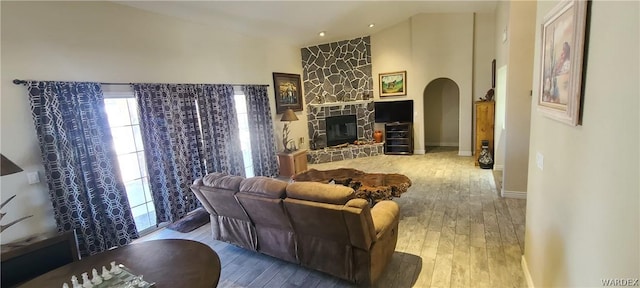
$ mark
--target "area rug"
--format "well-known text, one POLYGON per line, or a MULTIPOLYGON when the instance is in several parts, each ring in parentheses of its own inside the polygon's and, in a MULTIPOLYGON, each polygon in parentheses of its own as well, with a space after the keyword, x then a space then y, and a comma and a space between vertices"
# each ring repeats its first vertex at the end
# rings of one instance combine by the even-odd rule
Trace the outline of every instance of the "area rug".
POLYGON ((168 229, 174 230, 179 232, 186 233, 190 232, 211 221, 210 220, 209 213, 203 208, 198 208, 190 213, 185 217, 167 226, 168 229))

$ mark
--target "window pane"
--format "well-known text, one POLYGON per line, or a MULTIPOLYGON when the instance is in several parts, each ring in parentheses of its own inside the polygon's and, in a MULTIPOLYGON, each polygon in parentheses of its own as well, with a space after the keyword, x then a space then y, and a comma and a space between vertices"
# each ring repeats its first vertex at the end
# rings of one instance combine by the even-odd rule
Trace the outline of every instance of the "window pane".
POLYGON ((133 207, 133 206, 137 206, 145 203, 145 196, 142 182, 139 178, 138 180, 135 180, 128 182, 125 183, 127 195, 129 201, 129 205, 133 207))
POLYGON ((242 151, 243 158, 245 165, 245 166, 252 165, 252 154, 250 150, 246 150, 242 151))
POLYGON ((144 149, 140 128, 140 126, 138 125, 133 125, 135 126, 131 126, 131 128, 133 132, 134 141, 135 143, 135 147, 137 151, 143 151, 144 149))
MULTIPOLYGON (((139 151, 141 152, 137 152, 138 162, 140 167, 141 177, 147 177, 147 171, 145 159, 144 151, 139 151)), ((146 184, 146 181, 145 182, 146 184)))
POLYGON ((120 168, 120 172, 122 177, 123 182, 127 182, 136 179, 141 178, 140 171, 139 167, 136 153, 131 153, 129 154, 119 155, 118 160, 120 168))
POLYGON ((132 208, 132 212, 137 229, 140 231, 152 226, 152 225, 150 221, 147 209, 145 205, 141 205, 143 206, 139 206, 132 208))
POLYGON ((152 197, 150 189, 148 182, 148 178, 142 178, 144 190, 144 194, 145 196, 146 202, 152 202, 152 197))
POLYGON ((149 212, 153 212, 153 217, 150 218, 152 219, 154 223, 155 221, 155 208, 153 203, 151 202, 150 202, 145 205, 147 205, 147 209, 149 212))
POLYGON ((147 205, 140 205, 131 208, 133 216, 134 217, 139 217, 148 213, 146 206, 147 205))
POLYGON ((239 133, 241 145, 243 150, 246 149, 250 149, 250 144, 246 144, 245 146, 245 143, 250 143, 250 134, 248 130, 240 130, 240 133, 239 133))
POLYGON ((150 224, 149 227, 156 225, 157 221, 156 217, 155 208, 153 207, 153 203, 148 203, 147 206, 148 211, 149 211, 147 215, 148 215, 150 224), (152 209, 154 210, 151 210, 152 209))
POLYGON ((246 177, 250 177, 254 176, 253 166, 251 154, 251 149, 250 134, 248 126, 248 119, 246 103, 246 96, 243 93, 235 95, 234 99, 236 108, 236 112, 238 120, 241 149, 243 154, 243 159, 246 177))
POLYGON ((255 176, 254 173, 253 167, 251 166, 247 167, 245 169, 246 178, 253 177, 255 176))
POLYGON ((136 226, 139 231, 152 227, 156 224, 155 213, 148 182, 143 143, 140 131, 137 108, 137 103, 132 92, 130 98, 106 98, 105 101, 106 110, 111 127, 113 138, 114 146, 117 153, 121 177, 124 182, 127 195, 136 226))
POLYGON ((137 109, 137 103, 135 99, 136 98, 129 98, 127 99, 128 103, 129 113, 131 121, 131 124, 135 125, 140 123, 139 122, 139 121, 137 109))
POLYGON ((247 114, 238 114, 238 121, 239 129, 242 130, 248 129, 248 123, 247 114))
POLYGON ((110 128, 113 136, 113 140, 116 151, 117 154, 121 154, 128 153, 136 151, 135 147, 135 143, 133 137, 132 130, 130 126, 123 127, 118 127, 110 128))
POLYGON ((109 122, 111 127, 122 126, 131 124, 128 113, 125 112, 128 111, 127 103, 127 99, 104 98, 105 107, 108 117, 109 122))
POLYGON ((236 112, 239 114, 246 114, 247 112, 245 95, 244 94, 234 95, 235 104, 236 108, 236 112))

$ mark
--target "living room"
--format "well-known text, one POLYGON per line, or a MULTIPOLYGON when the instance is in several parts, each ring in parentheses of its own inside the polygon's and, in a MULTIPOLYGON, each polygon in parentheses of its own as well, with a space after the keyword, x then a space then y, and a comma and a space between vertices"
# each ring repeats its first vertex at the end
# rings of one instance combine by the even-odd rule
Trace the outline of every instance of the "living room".
MULTIPOLYGON (((520 89, 495 100, 505 102, 504 125, 507 131, 505 152, 495 155, 517 155, 525 162, 511 174, 505 169, 504 178, 518 183, 508 191, 526 192, 527 202, 525 256, 534 286, 600 286, 600 278, 623 277, 638 278, 638 184, 636 180, 638 173, 638 69, 625 63, 638 63, 638 3, 604 3, 592 2, 582 126, 567 126, 549 119, 537 113, 528 92, 537 93, 536 76, 528 77, 529 84, 514 83, 506 89, 520 89), (546 159, 544 170, 537 168, 536 152, 543 152, 546 159), (523 109, 513 105, 523 100, 529 105, 523 109), (601 149, 610 146, 613 140, 615 149, 601 149), (612 87, 602 83, 619 83, 612 87)), ((39 149, 24 88, 10 83, 14 79, 74 81, 182 83, 235 83, 272 84, 272 72, 302 73, 300 48, 347 39, 318 40, 296 46, 280 41, 251 36, 212 26, 187 21, 110 2, 8 2, 2 1, 2 153, 27 171, 43 171, 39 149)), ((518 42, 519 34, 510 34, 506 43, 501 40, 503 32, 518 29, 517 17, 509 16, 515 5, 495 2, 495 10, 483 14, 459 13, 434 24, 432 16, 418 15, 398 24, 371 33, 372 75, 375 80, 379 73, 406 70, 410 79, 407 97, 420 104, 424 89, 431 79, 448 75, 458 83, 461 94, 470 96, 461 108, 459 151, 463 155, 471 150, 472 129, 471 102, 484 95, 490 82, 490 61, 496 58, 499 68, 508 65, 508 73, 516 71, 519 50, 509 49, 507 43, 518 42), (446 49, 462 46, 462 52, 452 51, 453 55, 418 55, 431 51, 426 48, 440 47, 427 38, 417 36, 438 30, 444 35, 455 35, 446 49), (481 30, 491 34, 490 41, 482 41, 481 30), (442 66, 440 74, 424 68, 442 66)), ((30 235, 55 230, 56 226, 46 184, 29 185, 23 176, 2 177, 2 201, 14 194, 19 195, 4 209, 8 216, 35 215, 31 218, 2 233, 3 244, 30 235)), ((307 112, 297 112, 299 120, 291 123, 293 139, 305 138, 303 148, 308 148, 307 112)), ((537 10, 535 26, 531 25, 537 32, 545 14, 552 9, 554 3, 540 2, 532 6, 537 10)), ((534 58, 527 59, 535 68, 539 60, 539 34, 535 35, 534 58)), ((275 133, 279 136, 282 126, 271 102, 275 133)), ((424 144, 424 137, 416 137, 416 155, 424 144)), ((415 124, 421 126, 423 115, 415 110, 415 124)), ((378 98, 377 84, 373 84, 373 98, 378 98)), ((423 127, 414 127, 417 134, 423 133, 423 127)), ((501 161, 505 162, 514 158, 507 156, 501 161)))

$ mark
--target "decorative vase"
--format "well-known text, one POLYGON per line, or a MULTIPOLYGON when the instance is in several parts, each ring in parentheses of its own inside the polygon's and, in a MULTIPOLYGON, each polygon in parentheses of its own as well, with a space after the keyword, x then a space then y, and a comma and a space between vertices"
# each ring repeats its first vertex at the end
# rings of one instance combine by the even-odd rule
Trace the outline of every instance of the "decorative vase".
POLYGON ((378 130, 374 131, 373 136, 376 144, 377 143, 381 143, 382 141, 383 136, 382 131, 378 130))
POLYGON ((489 147, 488 140, 482 140, 481 143, 481 147, 482 149, 479 156, 478 160, 480 168, 485 169, 492 169, 493 167, 493 161, 492 156, 489 150, 489 147))

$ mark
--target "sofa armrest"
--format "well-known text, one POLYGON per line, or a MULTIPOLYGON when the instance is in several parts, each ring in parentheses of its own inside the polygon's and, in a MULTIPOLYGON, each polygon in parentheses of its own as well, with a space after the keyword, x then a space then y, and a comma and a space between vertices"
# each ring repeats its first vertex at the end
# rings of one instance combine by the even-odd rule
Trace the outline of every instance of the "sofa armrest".
POLYGON ((200 190, 200 187, 204 186, 203 185, 203 179, 198 177, 190 187, 191 190, 202 205, 208 213, 214 216, 217 216, 217 212, 215 211, 211 205, 204 196, 200 190))
POLYGON ((395 225, 398 223, 399 212, 399 208, 398 204, 392 201, 388 200, 378 202, 371 210, 371 212, 374 228, 375 228, 376 238, 380 239, 380 236, 385 234, 387 230, 391 229, 395 225))

